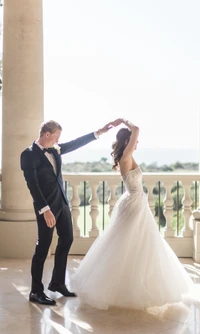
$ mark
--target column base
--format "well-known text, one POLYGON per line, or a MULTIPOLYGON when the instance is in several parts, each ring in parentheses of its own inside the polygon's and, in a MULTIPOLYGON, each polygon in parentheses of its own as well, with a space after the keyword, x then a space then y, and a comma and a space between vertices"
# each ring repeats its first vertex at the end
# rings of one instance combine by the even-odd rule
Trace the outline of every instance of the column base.
POLYGON ((17 221, 0 221, 0 258, 31 258, 33 255, 37 238, 37 225, 36 221, 25 221, 21 222, 17 221))
POLYGON ((193 219, 193 225, 194 227, 193 232, 194 236, 193 243, 193 259, 198 263, 200 263, 200 221, 198 220, 193 219))
POLYGON ((1 209, 0 210, 0 221, 8 221, 19 222, 23 221, 27 222, 30 221, 34 221, 35 219, 35 213, 32 208, 32 210, 8 210, 6 209, 5 211, 1 209))

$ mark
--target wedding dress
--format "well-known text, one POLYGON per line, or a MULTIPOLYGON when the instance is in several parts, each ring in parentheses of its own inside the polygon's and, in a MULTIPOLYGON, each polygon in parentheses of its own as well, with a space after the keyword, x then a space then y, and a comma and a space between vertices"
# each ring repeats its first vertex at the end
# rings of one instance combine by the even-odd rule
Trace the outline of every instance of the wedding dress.
POLYGON ((142 172, 139 166, 137 168, 128 172, 122 179, 124 182, 126 190, 117 201, 113 210, 110 223, 101 236, 97 238, 80 264, 77 270, 71 277, 70 287, 76 292, 81 302, 100 309, 106 309, 111 306, 124 308, 145 309, 150 307, 159 306, 169 303, 174 303, 182 301, 185 295, 189 294, 192 281, 175 254, 168 244, 160 234, 157 224, 149 207, 147 195, 143 192, 142 177, 142 172))

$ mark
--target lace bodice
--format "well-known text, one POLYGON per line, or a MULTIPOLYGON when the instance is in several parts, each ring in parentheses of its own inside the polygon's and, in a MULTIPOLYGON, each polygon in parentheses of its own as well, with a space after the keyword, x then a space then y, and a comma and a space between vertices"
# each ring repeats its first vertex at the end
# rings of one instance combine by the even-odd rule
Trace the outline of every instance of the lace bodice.
POLYGON ((134 169, 129 171, 123 176, 122 175, 122 179, 126 188, 126 190, 130 193, 143 192, 142 177, 142 172, 139 166, 134 169))

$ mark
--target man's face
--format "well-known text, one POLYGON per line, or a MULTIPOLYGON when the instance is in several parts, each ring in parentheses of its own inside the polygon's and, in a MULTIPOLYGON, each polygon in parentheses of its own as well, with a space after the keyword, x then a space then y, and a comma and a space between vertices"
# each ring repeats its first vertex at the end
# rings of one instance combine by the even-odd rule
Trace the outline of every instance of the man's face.
POLYGON ((57 131, 53 133, 47 132, 45 133, 45 137, 46 145, 44 145, 48 148, 52 147, 55 143, 58 143, 61 133, 61 130, 55 130, 57 131))

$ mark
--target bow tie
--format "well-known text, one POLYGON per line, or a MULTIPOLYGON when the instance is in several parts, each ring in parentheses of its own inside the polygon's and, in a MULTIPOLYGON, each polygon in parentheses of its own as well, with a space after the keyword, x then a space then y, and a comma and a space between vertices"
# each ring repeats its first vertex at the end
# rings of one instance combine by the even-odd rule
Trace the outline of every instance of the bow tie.
POLYGON ((53 153, 53 150, 55 149, 51 148, 44 148, 43 151, 43 153, 48 152, 49 153, 53 153))

